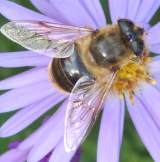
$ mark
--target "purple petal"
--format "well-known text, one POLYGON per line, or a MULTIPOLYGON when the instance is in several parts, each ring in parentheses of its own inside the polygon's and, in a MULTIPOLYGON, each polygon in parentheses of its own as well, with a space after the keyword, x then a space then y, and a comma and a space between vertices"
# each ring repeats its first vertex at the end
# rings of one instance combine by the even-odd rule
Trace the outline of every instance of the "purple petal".
POLYGON ((156 56, 158 57, 154 57, 152 61, 148 64, 147 65, 146 67, 154 77, 155 75, 160 73, 160 56, 156 56))
MULTIPOLYGON (((82 5, 86 11, 85 10, 86 14, 90 15, 92 20, 93 20, 97 27, 101 27, 106 25, 106 22, 103 10, 102 9, 101 5, 99 1, 100 0, 94 0, 90 1, 90 0, 88 1, 79 1, 80 4, 78 5, 82 5)), ((36 7, 43 13, 48 16, 61 21, 61 23, 65 23, 66 21, 63 14, 64 11, 61 11, 59 6, 58 9, 54 8, 56 9, 53 8, 55 2, 53 3, 53 7, 51 2, 52 1, 47 1, 31 0, 31 1, 35 6, 36 7), (60 10, 60 11, 62 16, 60 18, 59 16, 61 15, 57 14, 57 9, 58 10, 60 10)), ((70 10, 71 8, 71 7, 69 3, 65 2, 67 6, 66 7, 71 12, 70 14, 74 13, 70 10)), ((73 3, 77 3, 72 1, 72 6, 75 7, 73 3)), ((76 25, 76 22, 71 23, 74 25, 76 25)), ((82 11, 78 11, 75 13, 78 14, 80 13, 76 13, 82 11)), ((82 25, 83 21, 83 19, 81 23, 82 25)), ((80 16, 79 19, 81 18, 80 16)), ((75 21, 77 21, 76 19, 75 21)), ((78 18, 78 15, 77 16, 78 18)))
POLYGON ((159 55, 157 56, 152 57, 152 60, 155 61, 160 61, 160 56, 159 55))
POLYGON ((18 74, 14 76, 1 81, 0 82, 0 89, 2 90, 16 88, 24 87, 25 86, 36 83, 41 81, 48 80, 48 75, 47 68, 33 68, 33 69, 25 71, 25 72, 18 74))
POLYGON ((129 99, 127 95, 126 97, 126 101, 128 106, 128 110, 134 124, 141 139, 150 153, 152 157, 156 162, 160 161, 160 152, 159 154, 160 146, 160 130, 156 123, 155 124, 155 120, 149 112, 147 107, 145 105, 144 101, 141 100, 135 96, 135 99, 134 104, 131 104, 129 99))
POLYGON ((19 52, 12 52, 0 53, 0 67, 16 67, 33 66, 48 66, 48 65, 51 60, 49 57, 43 56, 36 53, 34 53, 30 51, 23 51, 19 52))
POLYGON ((143 83, 145 84, 142 84, 140 90, 137 90, 136 95, 137 93, 137 95, 143 102, 146 107, 146 108, 155 121, 156 124, 160 126, 160 109, 159 111, 160 103, 159 101, 160 97, 160 92, 155 88, 157 87, 154 87, 147 83, 143 83))
MULTIPOLYGON (((135 21, 141 22, 145 22, 148 23, 158 9, 160 5, 159 1, 157 0, 147 0, 149 1, 144 0, 142 1, 141 1, 139 6, 138 9, 135 19, 135 21)), ((132 12, 132 10, 129 11, 132 12)))
POLYGON ((104 13, 101 5, 99 0, 89 0, 87 1, 83 0, 85 1, 80 1, 80 2, 85 9, 88 13, 92 19, 95 23, 98 28, 103 27, 107 26, 106 25, 106 21, 104 13))
POLYGON ((46 15, 51 18, 55 18, 55 16, 52 5, 51 1, 41 0, 43 1, 37 0, 30 0, 35 7, 45 15, 46 15))
POLYGON ((159 6, 160 5, 158 0, 141 1, 139 0, 119 0, 121 1, 113 0, 109 0, 109 4, 112 21, 113 22, 115 23, 118 18, 128 18, 137 22, 139 22, 148 23, 155 13, 159 6))
POLYGON ((72 162, 80 162, 81 154, 82 152, 80 148, 79 148, 74 155, 71 161, 72 162))
POLYGON ((128 5, 127 14, 127 18, 132 19, 130 20, 134 20, 137 13, 140 5, 141 3, 141 1, 139 0, 128 0, 128 5))
POLYGON ((75 151, 71 152, 67 153, 69 152, 66 153, 64 149, 64 141, 62 140, 57 146, 53 152, 50 158, 49 162, 70 162, 73 157, 75 153, 75 151))
POLYGON ((11 149, 17 148, 20 143, 20 141, 15 141, 11 142, 8 144, 8 148, 11 149))
POLYGON ((58 93, 53 87, 51 83, 48 81, 41 81, 43 82, 36 83, 31 85, 16 89, 12 90, 9 91, 5 93, 0 96, 0 112, 6 112, 11 111, 22 108, 23 107, 29 105, 46 97, 51 95, 52 94, 58 93))
POLYGON ((69 101, 65 101, 62 106, 58 109, 54 115, 47 120, 41 127, 37 130, 21 143, 18 147, 20 150, 25 150, 32 147, 38 143, 41 142, 43 143, 42 138, 46 137, 47 139, 48 132, 52 131, 56 131, 54 132, 58 131, 53 128, 57 126, 55 125, 60 122, 61 122, 61 117, 64 117, 64 115, 66 111, 66 103, 69 101))
POLYGON ((151 28, 150 29, 148 32, 147 40, 149 45, 149 47, 151 50, 152 52, 152 47, 156 45, 160 44, 160 36, 159 38, 160 32, 160 23, 158 23, 151 28))
MULTIPOLYGON (((36 142, 36 143, 29 154, 28 159, 29 162, 36 162, 40 160, 55 148, 58 143, 63 139, 64 129, 64 121, 65 113, 63 113, 59 119, 53 123, 51 129, 50 127, 49 134, 47 130, 46 133, 40 138, 42 139, 36 142)), ((66 105, 67 101, 65 101, 62 106, 61 109, 67 108, 66 107, 66 105)))
POLYGON ((29 106, 24 108, 18 112, 10 118, 4 123, 0 129, 0 136, 3 137, 7 137, 15 134, 19 132, 31 124, 42 115, 50 109, 56 104, 64 99, 65 96, 57 94, 50 96, 29 106))
POLYGON ((0 13, 7 18, 11 20, 30 20, 43 21, 54 22, 54 23, 58 21, 55 20, 50 18, 43 15, 39 13, 26 8, 15 3, 7 0, 1 0, 0 9, 0 13))
POLYGON ((43 158, 43 159, 38 162, 48 162, 48 158, 43 158))
POLYGON ((155 88, 160 92, 160 75, 159 74, 155 74, 157 75, 154 75, 156 82, 155 88))
POLYGON ((150 47, 150 51, 156 54, 160 54, 160 42, 159 44, 153 45, 150 47))
POLYGON ((160 23, 158 23, 151 28, 150 29, 148 32, 147 39, 147 43, 149 44, 149 48, 151 52, 153 52, 157 54, 160 54, 160 38, 156 36, 159 35, 160 35, 160 23))
POLYGON ((109 0, 110 16, 111 14, 112 22, 114 23, 118 20, 116 19, 123 18, 127 17, 127 15, 128 1, 129 0, 109 0))
POLYGON ((27 155, 27 151, 23 151, 15 149, 13 149, 5 153, 0 156, 0 162, 24 162, 26 159, 27 155))
POLYGON ((120 147, 122 142, 123 127, 124 119, 124 104, 123 100, 120 99, 118 95, 112 95, 114 96, 109 96, 105 104, 100 129, 100 131, 98 143, 98 147, 97 162, 119 162, 120 147))
POLYGON ((92 16, 91 18, 92 13, 87 13, 90 11, 87 11, 81 3, 81 1, 72 1, 54 0, 50 0, 52 3, 52 11, 54 15, 57 20, 64 23, 64 24, 85 27, 90 27, 97 28, 97 26, 93 19, 92 20, 92 16), (61 4, 61 6, 58 5, 61 4))
POLYGON ((48 162, 51 154, 50 152, 49 154, 44 157, 44 158, 39 161, 40 162, 48 162))

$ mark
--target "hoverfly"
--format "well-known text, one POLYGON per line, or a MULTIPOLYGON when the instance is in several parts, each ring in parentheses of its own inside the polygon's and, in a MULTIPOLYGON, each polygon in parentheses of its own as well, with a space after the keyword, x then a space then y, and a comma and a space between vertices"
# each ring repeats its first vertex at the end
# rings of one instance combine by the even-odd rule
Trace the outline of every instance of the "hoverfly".
POLYGON ((130 59, 139 56, 143 55, 144 48, 144 41, 143 39, 144 29, 137 26, 131 21, 127 19, 119 19, 115 25, 110 25, 105 28, 95 30, 91 28, 77 27, 38 21, 16 21, 10 22, 1 27, 1 32, 13 41, 28 49, 53 58, 49 66, 49 75, 52 82, 59 88, 65 92, 71 93, 69 99, 65 121, 65 131, 64 135, 65 149, 67 152, 74 151, 83 141, 89 132, 102 108, 104 101, 110 92, 113 83, 116 77, 116 71, 130 59), (134 52, 134 56, 130 54, 134 52))

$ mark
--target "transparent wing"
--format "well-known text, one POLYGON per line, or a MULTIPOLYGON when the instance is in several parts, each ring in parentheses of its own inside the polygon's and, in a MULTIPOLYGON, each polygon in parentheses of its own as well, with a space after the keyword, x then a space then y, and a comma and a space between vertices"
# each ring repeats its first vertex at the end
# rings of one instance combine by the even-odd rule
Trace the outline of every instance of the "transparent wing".
POLYGON ((66 114, 65 123, 65 132, 64 136, 65 150, 68 152, 76 150, 83 141, 88 134, 90 129, 93 125, 97 117, 101 110, 101 108, 105 98, 108 94, 113 81, 115 75, 113 74, 109 80, 107 80, 106 84, 103 86, 99 84, 94 80, 86 76, 82 77, 76 84, 70 96, 66 114))
POLYGON ((46 22, 34 21, 14 21, 8 23, 1 27, 1 31, 6 37, 28 49, 39 53, 47 55, 51 57, 64 58, 69 56, 73 53, 74 49, 74 41, 86 35, 90 34, 94 30, 87 28, 82 28, 71 26, 62 25, 58 24, 54 24, 46 22))

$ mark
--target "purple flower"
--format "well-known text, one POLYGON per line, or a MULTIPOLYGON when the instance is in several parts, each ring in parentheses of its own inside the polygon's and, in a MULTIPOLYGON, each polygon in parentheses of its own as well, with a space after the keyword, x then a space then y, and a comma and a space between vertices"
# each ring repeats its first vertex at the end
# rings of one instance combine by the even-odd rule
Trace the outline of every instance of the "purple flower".
POLYGON ((9 142, 8 148, 11 149, 16 148, 20 143, 20 141, 14 141, 10 143, 9 142))
POLYGON ((60 111, 56 112, 57 113, 53 116, 44 120, 44 121, 40 128, 33 133, 27 138, 23 141, 15 141, 8 144, 9 151, 0 156, 0 162, 5 162, 3 161, 10 162, 25 162, 26 160, 31 161, 37 161, 35 160, 37 157, 38 158, 37 162, 47 162, 50 160, 59 161, 63 160, 65 161, 70 160, 73 162, 79 162, 80 158, 80 149, 79 149, 75 152, 70 154, 66 154, 64 151, 63 146, 63 141, 59 141, 57 140, 61 138, 62 138, 61 133, 61 132, 56 135, 55 130, 60 129, 64 129, 59 125, 62 125, 63 121, 55 127, 53 124, 58 121, 55 120, 57 120, 64 117, 65 105, 65 104, 63 105, 60 111), (32 148, 33 150, 35 149, 35 159, 31 159, 29 159, 29 155, 32 148), (47 132, 51 129, 51 126, 53 130, 52 134, 47 136, 47 132), (52 140, 48 140, 52 135, 53 139, 52 140), (45 142, 40 142, 41 140, 45 142), (54 145, 56 146, 54 148, 53 144, 54 145), (36 150, 39 149, 41 150, 36 150), (58 145, 57 142, 58 141, 58 145))
MULTIPOLYGON (((0 90, 10 90, 0 96, 0 113, 21 109, 17 113, 4 123, 0 129, 0 137, 7 137, 16 134, 25 128, 47 111, 54 105, 65 99, 66 99, 57 112, 51 117, 37 130, 22 142, 15 148, 10 150, 1 156, 0 162, 23 162, 26 160, 29 162, 37 162, 44 158, 50 153, 49 162, 70 162, 76 152, 66 153, 64 149, 63 137, 64 129, 64 119, 68 97, 68 96, 60 92, 55 88, 51 84, 48 80, 47 67, 52 58, 28 51, 4 53, 0 54, 0 67, 22 67, 29 66, 34 67, 32 69, 7 79, 0 81, 0 90)), ((32 0, 31 1, 40 11, 42 13, 38 13, 6 0, 1 0, 0 5, 0 13, 10 20, 37 20, 55 23, 61 23, 69 25, 97 28, 105 27, 107 24, 99 0, 92 0, 70 1, 66 0, 61 3, 57 0, 44 1, 32 0)), ((138 132, 141 139, 150 153, 155 162, 160 161, 160 128, 160 113, 159 108, 160 104, 159 100, 160 96, 160 84, 159 69, 160 57, 156 56, 144 67, 149 69, 150 75, 158 82, 154 86, 148 82, 144 82, 138 85, 134 90, 134 105, 131 101, 131 97, 126 93, 124 93, 129 113, 138 132)), ((124 100, 120 99, 119 94, 115 93, 108 97, 104 105, 103 113, 98 141, 97 158, 97 162, 118 162, 119 158, 120 148, 122 140, 124 116, 124 100)), ((158 23, 152 27, 148 23, 160 5, 158 0, 143 1, 139 0, 130 1, 126 0, 110 0, 109 4, 112 21, 114 24, 118 18, 127 18, 143 26, 148 32, 146 39, 147 44, 150 51, 159 54, 160 50, 160 24, 158 23)))

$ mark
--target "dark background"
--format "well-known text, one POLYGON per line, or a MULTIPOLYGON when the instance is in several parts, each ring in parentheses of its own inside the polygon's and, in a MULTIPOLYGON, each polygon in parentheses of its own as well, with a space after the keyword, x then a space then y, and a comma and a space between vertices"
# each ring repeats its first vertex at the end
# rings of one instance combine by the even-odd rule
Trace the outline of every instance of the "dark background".
MULTIPOLYGON (((124 129, 124 135, 122 147, 121 152, 121 161, 124 162, 153 162, 153 161, 146 150, 145 150, 144 146, 141 142, 136 132, 127 112, 126 110, 125 126, 124 129)), ((81 162, 95 162, 96 160, 96 146, 100 121, 100 119, 99 119, 91 133, 85 142, 82 147, 82 155, 81 162)), ((23 139, 37 128, 40 124, 44 117, 49 115, 53 113, 53 110, 51 110, 38 120, 29 127, 20 133, 12 137, 3 139, 1 137, 0 142, 0 153, 2 153, 7 150, 7 144, 11 141, 23 139)), ((24 49, 23 48, 7 39, 1 34, 0 35, 0 52, 16 51, 20 50, 24 49)), ((6 69, 0 68, 0 79, 3 79, 25 70, 26 70, 26 68, 10 69, 6 69)), ((12 0, 18 3, 34 10, 36 10, 31 4, 28 0, 12 0)), ((101 0, 106 16, 108 22, 111 22, 110 17, 108 11, 108 5, 105 0, 101 0)), ((11 112, 11 113, 0 114, 0 125, 10 117, 15 112, 11 112)), ((153 18, 150 23, 153 25, 154 24, 160 20, 160 12, 158 11, 153 18)), ((0 16, 0 25, 2 25, 8 21, 1 15, 0 16)), ((2 90, 0 93, 3 93, 2 90)))

